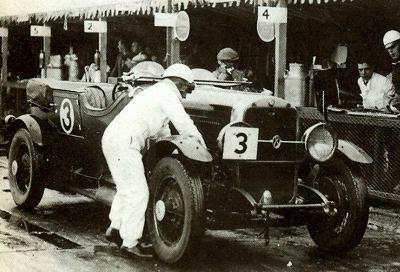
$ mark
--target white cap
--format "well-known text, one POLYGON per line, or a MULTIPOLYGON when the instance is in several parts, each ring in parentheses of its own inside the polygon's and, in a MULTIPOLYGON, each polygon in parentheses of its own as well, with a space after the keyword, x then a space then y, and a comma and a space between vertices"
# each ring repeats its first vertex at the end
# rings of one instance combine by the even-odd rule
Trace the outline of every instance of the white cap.
POLYGON ((383 43, 385 47, 385 48, 391 43, 395 41, 400 40, 400 32, 395 30, 391 30, 386 32, 383 38, 383 43))
POLYGON ((187 66, 183 64, 173 64, 166 69, 162 77, 163 78, 173 77, 177 77, 187 81, 187 82, 191 84, 194 83, 194 77, 192 72, 190 68, 187 66))

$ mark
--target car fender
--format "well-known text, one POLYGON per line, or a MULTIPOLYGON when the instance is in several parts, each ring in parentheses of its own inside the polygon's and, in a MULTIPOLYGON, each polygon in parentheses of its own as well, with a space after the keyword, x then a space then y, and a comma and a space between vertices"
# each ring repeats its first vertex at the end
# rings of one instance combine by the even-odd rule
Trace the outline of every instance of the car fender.
POLYGON ((212 162, 212 156, 204 146, 198 141, 193 137, 189 136, 177 135, 172 135, 174 136, 164 137, 159 139, 156 143, 157 147, 164 146, 172 153, 177 149, 187 158, 195 161, 204 162, 212 162))
POLYGON ((7 130, 7 138, 11 140, 16 131, 21 128, 26 128, 29 132, 32 138, 32 141, 36 144, 43 147, 43 143, 42 130, 39 124, 39 121, 35 119, 32 115, 28 114, 25 114, 20 116, 11 122, 7 130))
POLYGON ((147 167, 152 168, 159 159, 166 156, 173 154, 182 154, 187 158, 194 161, 207 163, 212 161, 212 157, 208 150, 193 137, 189 136, 177 135, 172 135, 174 136, 163 137, 157 140, 150 148, 145 154, 147 167))
POLYGON ((338 145, 337 150, 344 155, 349 159, 352 161, 360 163, 369 164, 373 162, 373 160, 363 149, 356 145, 352 142, 346 140, 340 139, 338 141, 338 145))

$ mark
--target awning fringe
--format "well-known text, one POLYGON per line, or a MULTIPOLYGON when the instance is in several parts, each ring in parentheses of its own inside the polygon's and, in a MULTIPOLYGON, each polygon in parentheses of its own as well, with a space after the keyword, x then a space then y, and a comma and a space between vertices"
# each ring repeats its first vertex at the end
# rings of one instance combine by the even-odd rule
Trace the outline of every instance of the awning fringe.
MULTIPOLYGON (((75 8, 71 7, 64 10, 26 14, 10 16, 4 16, 0 17, 0 25, 6 25, 15 22, 27 22, 34 18, 38 21, 42 21, 44 23, 49 21, 61 19, 67 17, 77 17, 81 19, 95 19, 99 17, 117 16, 122 12, 132 15, 145 14, 151 14, 155 12, 166 12, 168 3, 168 0, 143 0, 141 1, 127 2, 107 5, 97 6, 86 8, 75 8)), ((255 5, 271 5, 271 3, 275 3, 279 0, 172 0, 172 4, 180 10, 185 10, 191 5, 195 7, 201 7, 208 6, 215 7, 218 5, 225 7, 239 6, 243 3, 255 5)), ((337 2, 354 1, 352 0, 288 0, 288 4, 319 4, 333 2, 337 2)))

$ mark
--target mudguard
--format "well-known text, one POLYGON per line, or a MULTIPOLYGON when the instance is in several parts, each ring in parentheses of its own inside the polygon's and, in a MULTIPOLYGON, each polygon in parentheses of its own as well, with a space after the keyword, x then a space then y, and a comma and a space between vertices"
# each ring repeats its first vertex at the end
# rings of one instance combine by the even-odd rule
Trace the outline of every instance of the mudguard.
POLYGON ((155 150, 164 154, 174 154, 176 149, 186 157, 192 160, 202 162, 212 162, 212 157, 206 148, 197 141, 194 137, 179 135, 175 135, 161 138, 156 142, 155 146, 152 147, 150 151, 155 150))
POLYGON ((10 125, 7 130, 7 135, 10 140, 18 129, 25 127, 29 132, 32 138, 32 141, 36 144, 40 146, 43 146, 43 142, 42 131, 38 121, 31 115, 29 114, 25 114, 20 116, 11 122, 10 125))
POLYGON ((360 163, 369 164, 373 162, 373 160, 364 150, 353 143, 349 141, 340 139, 338 141, 338 145, 337 150, 340 152, 352 161, 360 163))

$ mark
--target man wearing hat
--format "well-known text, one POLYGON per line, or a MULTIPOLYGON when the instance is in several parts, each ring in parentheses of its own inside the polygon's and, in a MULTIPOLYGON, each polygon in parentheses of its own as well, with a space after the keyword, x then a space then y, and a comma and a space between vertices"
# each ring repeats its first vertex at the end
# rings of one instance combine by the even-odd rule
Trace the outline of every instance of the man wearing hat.
MULTIPOLYGON (((390 109, 395 112, 400 112, 400 32, 395 30, 390 30, 385 33, 383 39, 383 43, 386 49, 392 60, 392 71, 387 77, 394 85, 397 96, 393 98, 390 104, 390 109)), ((388 154, 389 165, 390 173, 392 177, 399 177, 400 173, 397 164, 400 157, 400 151, 398 145, 400 139, 397 132, 389 130, 386 141, 386 147, 388 154)), ((396 193, 400 193, 400 184, 396 184, 392 190, 396 193)))
POLYGON ((154 139, 171 135, 169 124, 170 120, 180 134, 192 136, 205 146, 202 136, 180 102, 194 88, 194 78, 190 68, 182 64, 172 64, 163 74, 163 80, 150 87, 136 96, 129 103, 115 118, 106 129, 102 138, 102 149, 117 189, 111 208, 109 216, 111 223, 106 232, 106 238, 115 243, 119 235, 122 240, 121 249, 129 255, 144 257, 150 257, 137 241, 142 237, 145 220, 145 214, 149 197, 149 193, 142 160, 142 155, 147 139, 154 139))
POLYGON ((225 80, 242 81, 246 81, 247 79, 244 71, 237 68, 237 66, 239 59, 239 55, 234 49, 230 48, 222 48, 217 55, 218 67, 213 73, 218 80, 225 80))
MULTIPOLYGON (((392 72, 387 76, 389 80, 391 80, 395 88, 396 93, 400 95, 400 32, 395 30, 391 30, 386 32, 383 38, 383 43, 392 60, 392 72)), ((400 110, 400 101, 397 97, 393 102, 391 108, 396 107, 392 110, 400 110)))

